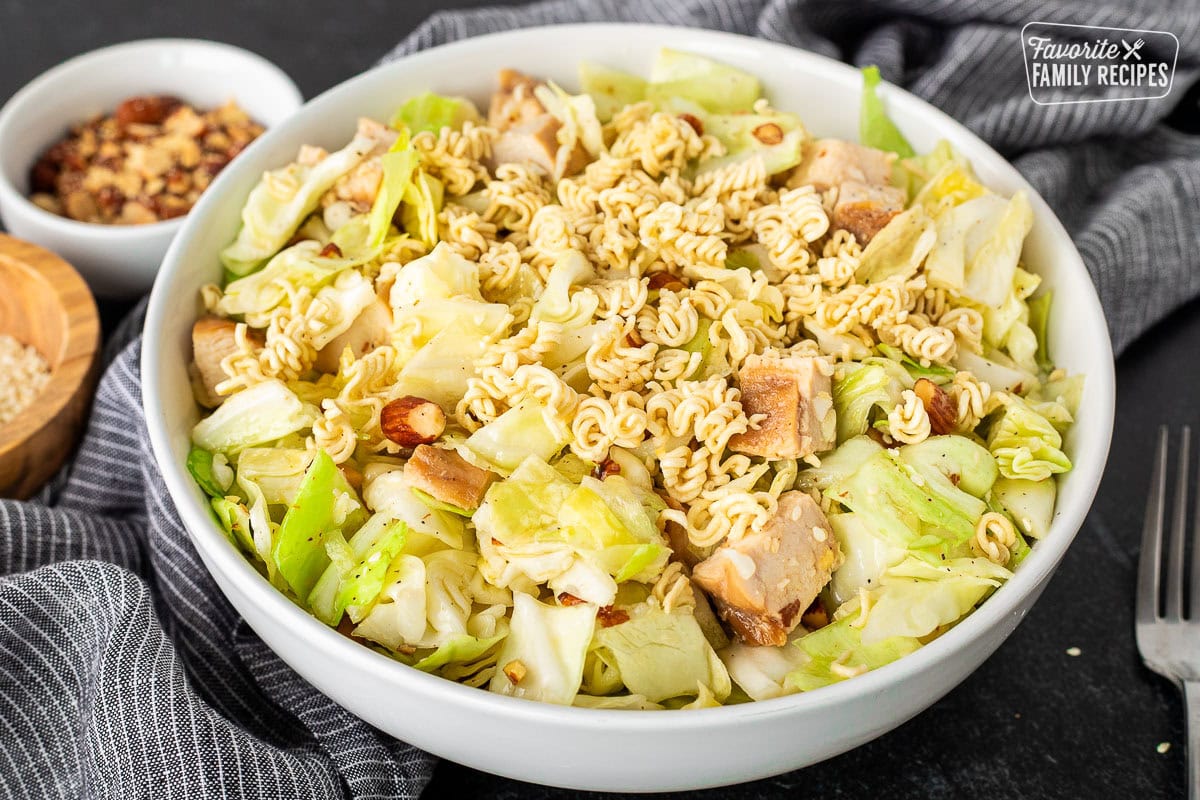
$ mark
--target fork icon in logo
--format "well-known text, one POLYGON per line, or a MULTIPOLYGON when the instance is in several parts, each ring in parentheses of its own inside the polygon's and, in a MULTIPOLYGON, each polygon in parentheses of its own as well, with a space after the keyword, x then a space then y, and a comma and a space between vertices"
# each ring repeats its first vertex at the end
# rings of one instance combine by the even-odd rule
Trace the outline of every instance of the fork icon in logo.
POLYGON ((1132 55, 1136 60, 1141 61, 1142 57, 1139 52, 1145 43, 1143 39, 1139 38, 1131 45, 1123 39, 1121 39, 1121 45, 1125 48, 1125 52, 1122 58, 1127 61, 1132 55))

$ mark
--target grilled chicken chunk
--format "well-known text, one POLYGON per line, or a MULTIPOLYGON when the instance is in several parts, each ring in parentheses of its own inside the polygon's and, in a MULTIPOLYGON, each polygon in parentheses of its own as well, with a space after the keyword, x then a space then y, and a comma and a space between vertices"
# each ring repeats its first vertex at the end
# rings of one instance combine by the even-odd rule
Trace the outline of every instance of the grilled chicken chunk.
POLYGON ((349 328, 327 343, 318 353, 315 366, 321 373, 337 373, 342 353, 348 346, 356 359, 361 357, 378 346, 388 341, 392 319, 389 306, 381 300, 376 300, 362 311, 349 328))
POLYGON ((897 215, 904 210, 907 200, 907 191, 896 187, 872 185, 846 180, 839 188, 833 212, 833 227, 845 229, 854 234, 857 242, 864 246, 897 215))
MULTIPOLYGON (((201 405, 210 408, 220 405, 224 398, 216 392, 216 386, 229 377, 221 367, 222 360, 237 350, 236 337, 236 323, 230 320, 213 317, 202 317, 195 322, 192 334, 193 356, 193 380, 195 397, 201 405)), ((257 348, 264 346, 262 334, 248 329, 248 337, 257 348)))
POLYGON ((534 94, 534 89, 543 82, 510 69, 504 69, 498 75, 499 88, 492 97, 487 123, 501 132, 494 143, 489 168, 493 170, 502 163, 532 163, 549 175, 559 177, 576 173, 587 164, 588 152, 577 142, 561 173, 557 170, 558 134, 562 123, 547 111, 534 94))
POLYGON ((467 510, 474 510, 480 506, 489 487, 498 477, 495 473, 472 465, 454 451, 421 444, 415 448, 411 457, 404 467, 404 478, 411 487, 425 492, 440 501, 467 510))
POLYGON ((543 82, 515 70, 505 68, 497 74, 498 88, 491 98, 488 115, 488 125, 502 132, 514 127, 525 124, 544 114, 546 110, 534 95, 534 89, 543 82))
POLYGON ((791 356, 780 360, 751 354, 737 373, 742 405, 747 416, 765 415, 758 428, 732 437, 729 446, 736 452, 776 459, 801 458, 830 449, 836 444, 836 423, 831 390, 832 366, 826 358, 791 356))
POLYGON ((805 147, 801 163, 795 169, 788 181, 788 188, 810 185, 820 192, 839 186, 848 181, 877 186, 885 186, 890 184, 894 155, 852 142, 833 139, 820 139, 805 147))
POLYGON ((550 114, 544 113, 505 131, 498 136, 493 144, 491 159, 489 165, 493 172, 498 165, 506 163, 532 163, 549 175, 555 174, 556 156, 558 147, 557 133, 561 125, 557 119, 550 114))
POLYGON ((827 519, 815 501, 806 493, 791 491, 780 495, 777 513, 763 530, 724 544, 693 570, 693 580, 712 597, 720 615, 742 642, 755 645, 780 646, 786 643, 788 634, 797 627, 803 614, 827 583, 843 558, 827 519))

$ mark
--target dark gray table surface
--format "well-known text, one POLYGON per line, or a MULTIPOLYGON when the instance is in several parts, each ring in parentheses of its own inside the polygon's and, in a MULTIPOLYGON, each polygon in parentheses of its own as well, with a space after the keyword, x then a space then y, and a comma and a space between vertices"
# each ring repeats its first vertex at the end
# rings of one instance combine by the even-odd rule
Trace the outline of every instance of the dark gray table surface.
MULTIPOLYGON (((1192 303, 1149 333, 1119 360, 1117 420, 1110 461, 1093 511, 1043 597, 1010 639, 975 674, 920 716, 868 745, 808 769, 767 780, 688 796, 744 798, 961 798, 1176 798, 1184 796, 1184 736, 1182 706, 1173 687, 1142 668, 1133 642, 1132 605, 1140 524, 1156 426, 1199 423, 1200 304, 1192 303), (1172 745, 1165 754, 1156 750, 1163 741, 1172 745)), ((260 52, 290 73, 308 98, 365 68, 435 9, 486 4, 477 0, 372 0, 356 3, 209 0, 181 3, 117 0, 10 0, 0 5, 0 99, 6 98, 38 73, 72 55, 110 43, 153 36, 195 36, 230 42, 260 52)), ((581 795, 510 781, 442 762, 429 789, 429 797, 563 798, 581 795)), ((125 308, 113 303, 103 309, 108 328, 125 308)), ((611 758, 618 769, 622 742, 613 741, 611 758)))

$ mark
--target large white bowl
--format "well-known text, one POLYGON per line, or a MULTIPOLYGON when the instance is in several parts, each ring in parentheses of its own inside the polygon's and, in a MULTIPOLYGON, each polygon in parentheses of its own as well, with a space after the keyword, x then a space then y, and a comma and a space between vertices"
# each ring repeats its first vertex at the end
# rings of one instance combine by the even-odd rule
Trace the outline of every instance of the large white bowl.
POLYGON ((61 139, 72 125, 100 113, 111 113, 120 102, 134 95, 172 94, 200 108, 213 108, 233 99, 257 121, 268 128, 286 118, 304 102, 298 88, 283 71, 259 55, 228 44, 192 39, 153 39, 117 44, 77 56, 46 72, 16 93, 0 110, 0 216, 9 232, 57 252, 78 269, 96 294, 121 298, 141 294, 150 288, 170 242, 183 225, 185 217, 133 226, 86 223, 52 214, 28 200, 28 173, 43 150, 61 139))
POLYGON ((1003 642, 1037 599, 1085 517, 1105 464, 1113 420, 1114 386, 1112 355, 1101 306, 1078 254, 1054 214, 1006 161, 947 115, 890 86, 883 90, 891 115, 919 151, 931 148, 940 137, 948 139, 971 160, 984 182, 1002 192, 1029 191, 1036 219, 1025 250, 1026 260, 1056 293, 1049 342, 1060 365, 1088 376, 1078 420, 1066 440, 1075 468, 1062 482, 1055 523, 1011 581, 959 625, 921 650, 877 671, 814 692, 745 705, 687 712, 604 711, 541 704, 474 690, 402 665, 338 635, 289 601, 257 573, 216 528, 202 494, 184 470, 190 430, 197 417, 186 374, 194 298, 200 286, 219 277, 218 249, 234 235, 242 202, 262 170, 289 162, 303 142, 334 148, 351 138, 358 114, 385 119, 404 98, 427 89, 485 99, 497 69, 511 66, 575 87, 578 62, 585 58, 643 74, 662 45, 703 53, 758 75, 778 107, 799 112, 814 133, 856 139, 861 80, 856 70, 818 55, 735 35, 669 27, 603 24, 531 29, 477 38, 427 51, 375 69, 323 94, 263 138, 258 147, 227 169, 189 217, 169 252, 152 294, 146 323, 142 366, 146 415, 154 449, 170 491, 196 547, 224 593, 268 645, 316 687, 369 723, 435 754, 487 771, 528 781, 578 788, 627 791, 678 790, 747 781, 811 764, 875 738, 922 711, 960 682, 1003 642))

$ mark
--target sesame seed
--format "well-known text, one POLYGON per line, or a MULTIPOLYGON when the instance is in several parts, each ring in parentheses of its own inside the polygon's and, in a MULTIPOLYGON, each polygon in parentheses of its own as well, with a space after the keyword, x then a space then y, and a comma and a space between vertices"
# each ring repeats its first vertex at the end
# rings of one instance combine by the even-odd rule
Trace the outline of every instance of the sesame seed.
POLYGON ((813 538, 819 542, 824 542, 827 538, 827 533, 822 527, 817 526, 812 529, 813 538))
POLYGON ((1083 653, 1079 647, 1070 647, 1065 651, 1068 656, 1074 657, 1078 657, 1083 653))
POLYGON ((1168 742, 1163 741, 1159 743, 1156 748, 1157 753, 1162 754, 1166 754, 1170 749, 1172 745, 1168 742))

